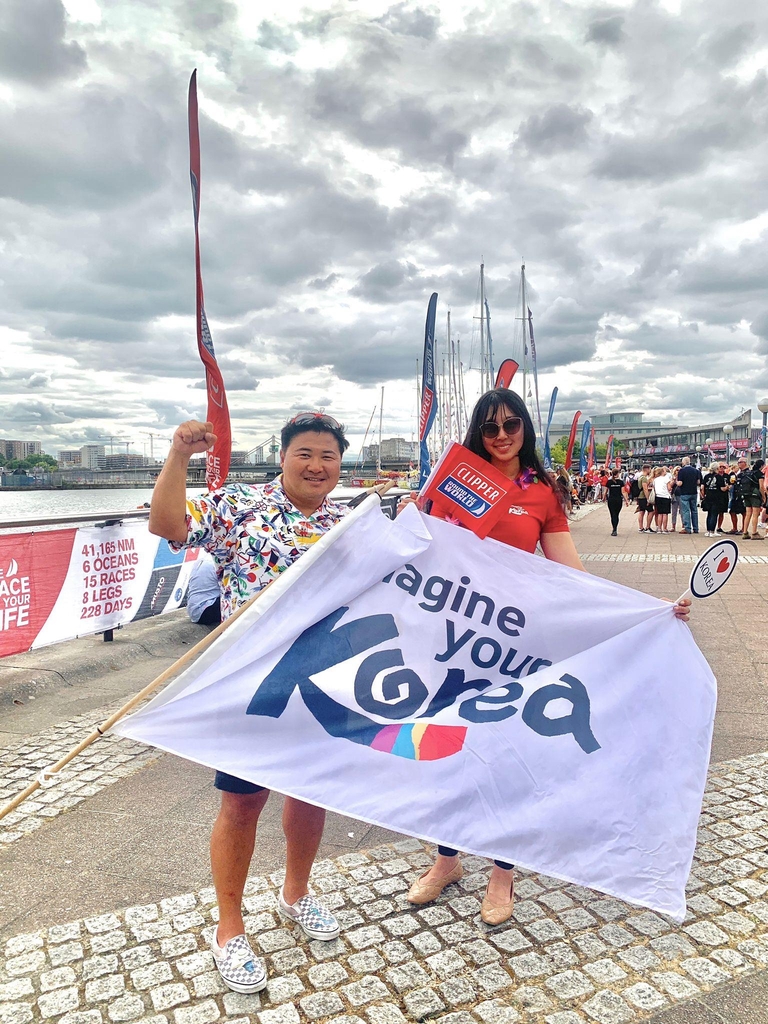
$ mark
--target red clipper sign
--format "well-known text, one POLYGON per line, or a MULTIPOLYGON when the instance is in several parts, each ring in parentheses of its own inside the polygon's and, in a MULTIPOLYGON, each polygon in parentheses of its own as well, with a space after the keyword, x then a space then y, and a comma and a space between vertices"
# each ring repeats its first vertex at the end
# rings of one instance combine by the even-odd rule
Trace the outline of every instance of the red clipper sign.
POLYGON ((436 464, 420 496, 420 505, 427 500, 432 500, 431 514, 444 518, 457 520, 481 538, 485 538, 507 507, 507 499, 514 482, 495 469, 487 462, 456 442, 451 442, 436 464))

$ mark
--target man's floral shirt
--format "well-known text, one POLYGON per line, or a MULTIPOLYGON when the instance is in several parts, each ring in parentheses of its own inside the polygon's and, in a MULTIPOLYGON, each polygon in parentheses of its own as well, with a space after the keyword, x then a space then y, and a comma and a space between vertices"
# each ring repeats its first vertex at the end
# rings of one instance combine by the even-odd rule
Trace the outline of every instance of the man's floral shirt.
POLYGON ((187 540, 181 544, 171 543, 170 547, 177 552, 185 547, 202 547, 213 555, 221 591, 222 618, 225 618, 287 568, 311 545, 348 513, 348 508, 326 498, 321 506, 307 518, 286 496, 279 479, 264 485, 226 485, 218 491, 206 493, 187 501, 187 540))

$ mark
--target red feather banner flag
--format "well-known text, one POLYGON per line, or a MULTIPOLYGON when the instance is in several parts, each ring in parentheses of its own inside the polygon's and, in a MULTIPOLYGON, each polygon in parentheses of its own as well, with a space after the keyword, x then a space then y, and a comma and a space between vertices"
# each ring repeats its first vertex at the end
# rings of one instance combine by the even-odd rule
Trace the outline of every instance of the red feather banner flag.
POLYGON ((199 354, 205 366, 208 402, 207 407, 207 420, 213 424, 213 431, 218 437, 212 450, 206 452, 206 484, 209 490, 216 490, 225 483, 229 469, 231 453, 231 430, 229 412, 222 375, 218 366, 204 308, 204 299, 201 270, 199 235, 200 187, 200 152, 196 74, 196 69, 189 80, 188 111, 190 153, 190 171, 195 231, 196 309, 196 323, 199 354))
POLYGON ((578 410, 574 416, 570 433, 564 467, 567 472, 570 469, 575 441, 578 423, 581 414, 578 410))
POLYGON ((613 434, 609 436, 606 447, 605 469, 609 469, 613 460, 614 440, 614 436, 613 434))
POLYGON ((518 363, 511 359, 505 359, 499 368, 496 378, 494 388, 510 388, 512 380, 519 367, 518 363))

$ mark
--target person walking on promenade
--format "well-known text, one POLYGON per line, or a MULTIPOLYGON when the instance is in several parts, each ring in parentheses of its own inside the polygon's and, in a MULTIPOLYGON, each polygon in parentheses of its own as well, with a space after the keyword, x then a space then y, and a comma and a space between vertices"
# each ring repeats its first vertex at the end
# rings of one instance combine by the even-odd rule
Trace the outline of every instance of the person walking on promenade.
POLYGON ((670 492, 671 504, 671 533, 677 532, 677 521, 680 509, 679 498, 681 485, 678 480, 678 476, 681 466, 675 466, 672 472, 672 480, 670 492))
POLYGON ((740 477, 742 472, 747 472, 748 464, 747 458, 742 456, 738 461, 736 467, 732 467, 729 478, 730 488, 730 501, 728 509, 732 526, 729 534, 738 536, 744 532, 746 509, 741 492, 740 477), (738 516, 742 516, 742 525, 739 529, 738 516))
POLYGON ((657 466, 652 469, 648 478, 648 508, 646 532, 655 533, 660 532, 658 529, 658 517, 657 513, 655 480, 664 472, 661 466, 657 466))
POLYGON ((758 534, 757 530, 760 511, 765 495, 765 486, 763 474, 765 463, 761 458, 750 468, 740 472, 738 486, 740 486, 742 499, 746 508, 742 538, 762 541, 764 538, 758 534))
MULTIPOLYGON (((481 396, 472 413, 464 446, 514 482, 509 513, 501 518, 491 530, 489 537, 531 553, 540 545, 546 558, 578 570, 585 571, 573 542, 563 508, 536 451, 536 435, 530 415, 522 399, 515 392, 497 387, 481 396)), ((410 903, 421 905, 434 901, 445 887, 461 878, 463 870, 457 849, 439 845, 436 863, 411 885, 407 898, 410 903)), ((511 917, 514 904, 513 865, 501 861, 495 861, 481 906, 481 919, 488 924, 499 925, 511 917)), ((675 614, 685 622, 690 612, 690 599, 685 599, 675 606, 675 614)))
POLYGON ((611 536, 617 536, 617 531, 619 520, 619 516, 623 505, 628 504, 628 499, 618 469, 613 469, 610 477, 606 486, 606 491, 607 495, 606 499, 611 519, 612 531, 611 536))
POLYGON ((637 480, 638 495, 637 502, 638 528, 640 533, 650 532, 646 528, 645 517, 648 516, 648 526, 650 526, 652 512, 649 508, 648 503, 650 465, 647 464, 642 467, 642 471, 637 480))
POLYGON ((655 502, 657 533, 670 533, 671 531, 668 527, 669 514, 671 509, 671 500, 670 493, 672 482, 672 476, 667 467, 659 467, 659 471, 654 478, 655 502))
POLYGON ((639 486, 637 480, 637 474, 634 472, 630 472, 627 480, 629 492, 629 505, 633 504, 637 499, 639 495, 639 486))
POLYGON ((687 534, 699 532, 698 511, 697 505, 699 493, 703 482, 700 470, 691 464, 691 459, 687 456, 681 460, 681 467, 677 478, 680 485, 680 492, 679 499, 683 528, 681 532, 687 534))
POLYGON ((724 501, 727 505, 729 487, 725 465, 716 466, 712 464, 708 472, 704 477, 701 489, 701 509, 707 512, 706 529, 705 537, 711 537, 716 536, 718 517, 724 501))
MULTIPOLYGON (((191 455, 209 450, 215 442, 212 424, 189 420, 175 430, 169 456, 155 486, 149 521, 149 531, 168 540, 174 550, 201 546, 213 556, 221 589, 221 611, 224 619, 274 579, 345 515, 348 509, 328 499, 339 479, 342 455, 348 446, 343 427, 329 415, 311 412, 294 416, 281 430, 281 477, 265 485, 228 484, 219 490, 186 501, 187 468, 191 455)), ((221 792, 220 810, 211 834, 211 866, 220 917, 211 937, 212 954, 225 985, 239 993, 255 993, 266 987, 265 966, 255 955, 246 935, 242 913, 242 897, 254 848, 258 819, 270 793, 262 787, 217 771, 215 785, 221 792)), ((300 926, 309 938, 329 941, 339 935, 339 924, 329 909, 309 894, 308 879, 323 833, 325 810, 286 796, 282 824, 286 839, 286 871, 277 906, 280 916, 300 926)))
POLYGON ((604 502, 607 498, 607 489, 609 478, 608 471, 604 468, 600 473, 600 500, 604 502))

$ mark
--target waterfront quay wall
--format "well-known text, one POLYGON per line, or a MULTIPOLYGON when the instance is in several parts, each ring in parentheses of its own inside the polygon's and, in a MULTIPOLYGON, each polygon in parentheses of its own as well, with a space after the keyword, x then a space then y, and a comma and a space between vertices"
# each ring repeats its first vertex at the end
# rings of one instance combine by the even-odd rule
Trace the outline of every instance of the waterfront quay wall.
MULTIPOLYGON (((163 466, 157 465, 120 470, 89 470, 80 468, 30 475, 23 473, 0 473, 0 490, 5 491, 118 488, 142 488, 153 487, 163 466)), ((280 466, 274 462, 231 466, 227 481, 237 483, 263 483, 274 479, 280 472, 280 466)), ((378 469, 377 465, 370 463, 342 466, 341 479, 342 484, 352 478, 375 479, 378 469)), ((187 474, 187 486, 205 488, 205 466, 190 465, 187 474)), ((381 468, 383 472, 407 473, 411 464, 406 460, 391 460, 382 462, 381 468)))

